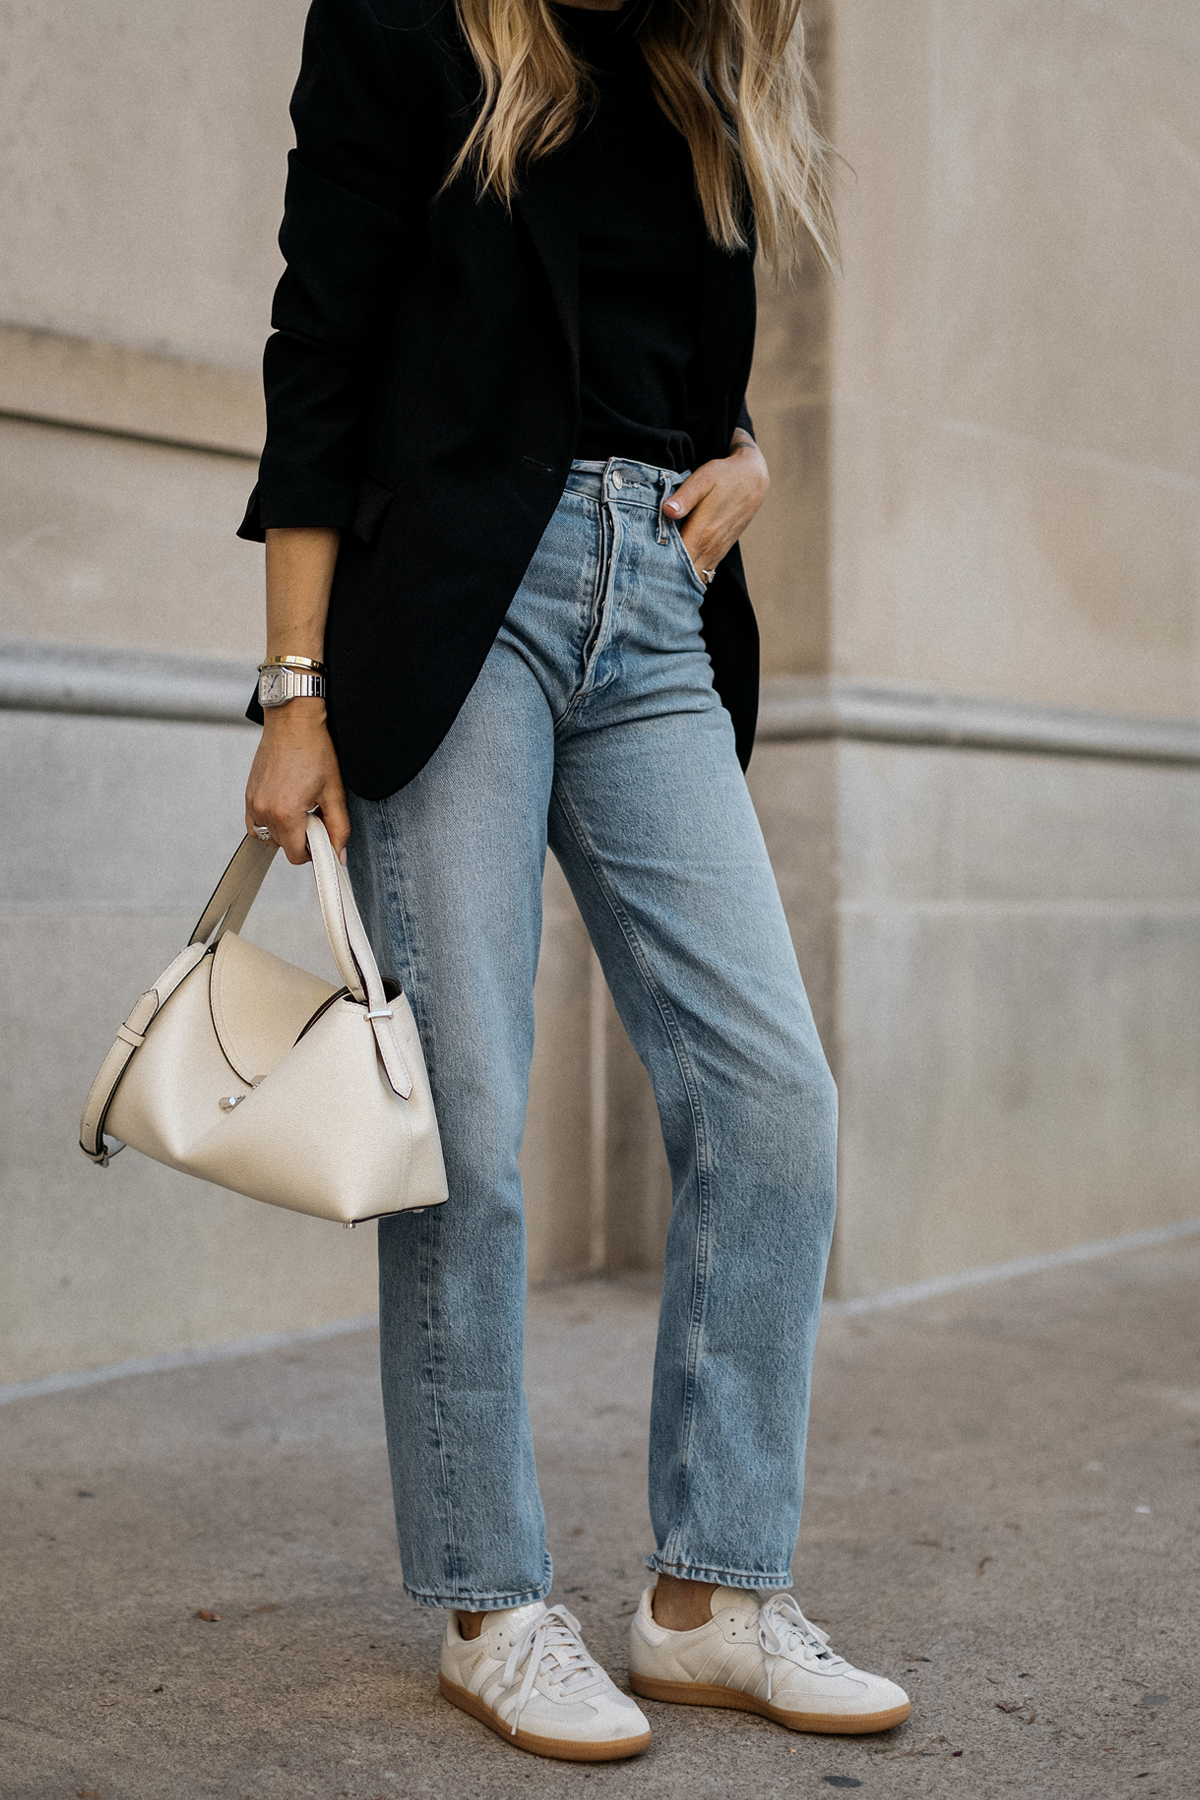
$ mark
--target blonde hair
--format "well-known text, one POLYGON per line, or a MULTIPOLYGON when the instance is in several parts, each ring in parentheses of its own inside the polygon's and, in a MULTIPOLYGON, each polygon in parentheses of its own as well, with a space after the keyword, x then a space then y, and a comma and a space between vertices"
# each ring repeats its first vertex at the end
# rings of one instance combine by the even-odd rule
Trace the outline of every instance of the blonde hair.
MULTIPOLYGON (((827 267, 836 260, 838 240, 829 196, 829 151, 814 122, 815 88, 806 50, 801 0, 626 0, 659 105, 691 147, 698 198, 710 237, 729 251, 747 245, 747 200, 760 251, 777 274, 793 268, 806 239, 827 267)), ((480 72, 483 104, 447 179, 452 181, 466 166, 474 169, 481 193, 490 190, 511 205, 523 168, 566 144, 583 109, 595 102, 595 83, 565 42, 548 0, 455 0, 462 30, 480 72)))

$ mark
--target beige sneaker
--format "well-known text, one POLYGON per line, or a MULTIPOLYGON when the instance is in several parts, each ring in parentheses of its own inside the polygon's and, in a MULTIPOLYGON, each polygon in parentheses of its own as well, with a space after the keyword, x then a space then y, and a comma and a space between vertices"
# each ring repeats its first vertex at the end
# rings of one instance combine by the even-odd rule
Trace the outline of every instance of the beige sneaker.
POLYGON ((791 1594, 760 1595, 750 1591, 718 1587, 711 1599, 712 1621, 691 1631, 673 1632, 655 1623, 651 1608, 652 1588, 646 1588, 631 1624, 629 1667, 631 1688, 639 1696, 660 1701, 741 1709, 761 1714, 793 1730, 821 1733, 857 1734, 883 1731, 904 1722, 912 1708, 906 1692, 890 1680, 855 1669, 828 1647, 828 1635, 809 1624, 791 1594))
POLYGON ((478 1639, 463 1639, 456 1614, 451 1612, 443 1641, 439 1684, 443 1696, 521 1749, 552 1758, 590 1763, 637 1756, 651 1744, 650 1724, 632 1699, 620 1691, 585 1649, 578 1621, 566 1610, 540 1601, 490 1614, 478 1639))

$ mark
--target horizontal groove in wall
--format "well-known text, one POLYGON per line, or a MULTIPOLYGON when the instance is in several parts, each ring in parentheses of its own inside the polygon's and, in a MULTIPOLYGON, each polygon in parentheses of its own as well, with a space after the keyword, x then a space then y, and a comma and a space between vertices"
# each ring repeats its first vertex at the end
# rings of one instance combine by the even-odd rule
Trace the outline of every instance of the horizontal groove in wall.
POLYGON ((758 731, 761 743, 832 739, 1200 765, 1200 720, 1149 718, 983 697, 963 696, 829 678, 803 680, 772 678, 764 681, 758 731))
POLYGON ((1193 921, 1200 917, 1200 898, 1166 899, 1140 896, 1124 898, 1099 899, 1085 895, 1040 898, 971 896, 947 899, 936 895, 900 900, 884 893, 879 899, 837 903, 833 909, 840 920, 848 924, 866 922, 873 926, 890 921, 919 921, 926 924, 936 921, 969 920, 973 922, 1030 920, 1068 925, 1087 920, 1094 923, 1138 921, 1146 925, 1152 922, 1193 921))
POLYGON ((0 709, 226 724, 245 724, 245 712, 256 678, 255 665, 248 660, 208 657, 184 653, 8 639, 0 639, 0 709))
MULTIPOLYGON (((758 733, 760 743, 837 739, 1159 762, 1200 766, 1200 721, 1153 719, 835 681, 782 681, 765 681, 758 733)), ((255 680, 254 665, 247 660, 174 652, 0 638, 0 708, 240 724, 255 680)))
POLYGON ((231 459, 236 461, 257 464, 259 453, 203 440, 194 435, 176 435, 133 428, 127 429, 48 412, 30 411, 0 406, 0 422, 6 420, 91 436, 231 459))
POLYGON ((60 426, 170 446, 251 458, 259 456, 265 433, 265 410, 260 371, 219 365, 100 340, 0 321, 0 417, 60 426))

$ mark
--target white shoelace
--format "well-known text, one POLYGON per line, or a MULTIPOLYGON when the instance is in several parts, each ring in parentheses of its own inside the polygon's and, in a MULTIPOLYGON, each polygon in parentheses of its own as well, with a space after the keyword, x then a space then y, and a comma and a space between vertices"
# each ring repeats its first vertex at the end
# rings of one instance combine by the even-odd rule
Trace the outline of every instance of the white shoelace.
POLYGON ((823 1674, 831 1674, 847 1666, 842 1658, 828 1648, 829 1635, 810 1623, 791 1595, 780 1595, 766 1601, 759 1610, 758 1642, 767 1659, 767 1702, 771 1701, 774 1672, 780 1659, 800 1664, 819 1665, 823 1674))
POLYGON ((567 1695, 603 1676, 603 1670, 589 1655, 582 1641, 579 1621, 563 1607, 552 1607, 531 1621, 514 1641, 505 1664, 502 1679, 505 1687, 510 1689, 523 1662, 525 1670, 518 1696, 511 1731, 515 1737, 523 1710, 529 1699, 538 1675, 542 1674, 567 1695))

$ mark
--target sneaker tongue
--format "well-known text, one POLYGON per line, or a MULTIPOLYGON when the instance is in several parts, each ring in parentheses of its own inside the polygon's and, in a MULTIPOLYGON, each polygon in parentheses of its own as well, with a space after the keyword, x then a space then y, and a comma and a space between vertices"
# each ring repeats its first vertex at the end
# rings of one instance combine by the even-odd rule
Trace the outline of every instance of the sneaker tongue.
POLYGON ((548 1610, 544 1600, 538 1600, 521 1606, 500 1611, 492 1615, 488 1622, 489 1626, 500 1624, 515 1634, 520 1632, 532 1621, 542 1616, 548 1610))
POLYGON ((757 1613, 764 1596, 756 1591, 719 1587, 711 1598, 710 1609, 714 1618, 724 1611, 734 1614, 746 1614, 757 1613))

